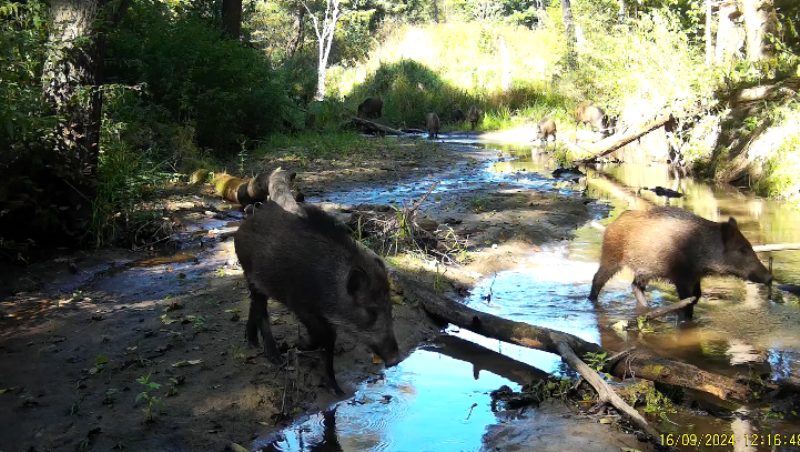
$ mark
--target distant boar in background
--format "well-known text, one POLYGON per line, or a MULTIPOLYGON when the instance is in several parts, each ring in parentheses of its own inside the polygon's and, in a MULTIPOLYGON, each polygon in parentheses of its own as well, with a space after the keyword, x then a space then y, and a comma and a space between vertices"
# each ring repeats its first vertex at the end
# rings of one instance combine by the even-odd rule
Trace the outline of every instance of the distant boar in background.
POLYGON ((437 114, 433 112, 428 112, 425 117, 425 121, 429 139, 436 138, 438 135, 440 127, 440 120, 437 114))
POLYGON ((546 117, 540 121, 536 127, 534 138, 536 140, 543 140, 548 141, 551 136, 552 136, 554 142, 556 139, 556 124, 554 120, 550 117, 546 117))
POLYGON ((458 123, 465 122, 466 118, 462 110, 454 107, 451 111, 450 115, 451 121, 458 123))
POLYGON ((381 99, 377 98, 368 98, 358 106, 358 112, 357 116, 360 118, 369 119, 376 119, 382 117, 382 111, 383 103, 381 99))
POLYGON ((600 108, 587 102, 581 102, 578 106, 575 112, 576 121, 579 126, 583 124, 589 124, 591 129, 599 131, 605 135, 608 135, 607 125, 608 123, 607 117, 604 111, 600 108))
POLYGON ((471 124, 471 130, 475 130, 476 126, 480 119, 480 113, 476 106, 472 105, 474 106, 471 106, 468 112, 468 118, 471 124))
MULTIPOLYGON (((693 296, 696 303, 701 296, 701 279, 708 275, 732 275, 757 283, 770 284, 773 277, 760 261, 747 239, 742 235, 734 219, 719 223, 703 219, 686 210, 673 207, 658 207, 643 211, 626 211, 607 227, 604 235, 600 268, 594 276, 589 300, 596 301, 603 285, 623 267, 628 267, 635 273, 632 289, 639 303, 644 306, 648 305, 644 292, 649 281, 655 278, 663 278, 673 283, 681 300, 693 296)), ((692 319, 694 305, 689 305, 684 312, 686 319, 692 319)))

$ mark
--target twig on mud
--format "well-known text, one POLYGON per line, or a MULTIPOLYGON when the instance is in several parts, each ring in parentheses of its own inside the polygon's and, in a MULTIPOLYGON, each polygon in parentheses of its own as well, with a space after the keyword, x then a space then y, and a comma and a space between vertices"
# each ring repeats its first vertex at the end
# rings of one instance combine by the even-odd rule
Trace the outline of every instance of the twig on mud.
POLYGON ((408 216, 415 213, 420 207, 432 192, 438 185, 440 181, 435 181, 429 189, 412 207, 408 212, 407 215, 408 216))

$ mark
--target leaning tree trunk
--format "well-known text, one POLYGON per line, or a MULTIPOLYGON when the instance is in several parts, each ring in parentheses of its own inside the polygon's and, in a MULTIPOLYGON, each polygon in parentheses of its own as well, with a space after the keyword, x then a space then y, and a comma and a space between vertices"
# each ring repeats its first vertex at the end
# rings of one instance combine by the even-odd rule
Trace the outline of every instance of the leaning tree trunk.
POLYGON ((575 47, 576 41, 575 28, 571 8, 570 0, 561 0, 562 12, 566 35, 567 61, 568 68, 573 69, 576 67, 576 56, 575 47))
POLYGON ((747 59, 751 61, 757 61, 771 57, 774 48, 767 35, 776 33, 777 27, 777 18, 774 6, 772 0, 743 0, 743 10, 747 41, 746 47, 747 51, 747 59))
POLYGON ((225 33, 235 40, 239 40, 241 33, 242 7, 242 0, 222 0, 222 17, 223 29, 225 33))
POLYGON ((438 4, 437 0, 433 0, 434 20, 437 23, 439 23, 439 19, 438 4))
MULTIPOLYGON (((95 196, 98 168, 100 131, 102 116, 102 96, 104 44, 100 28, 104 22, 107 0, 50 0, 52 28, 48 44, 49 48, 43 71, 43 87, 46 98, 51 102, 60 118, 56 132, 56 151, 67 175, 64 179, 71 188, 72 219, 77 222, 85 221, 91 212, 91 203, 95 196)), ((81 228, 80 224, 74 224, 70 227, 81 228)))

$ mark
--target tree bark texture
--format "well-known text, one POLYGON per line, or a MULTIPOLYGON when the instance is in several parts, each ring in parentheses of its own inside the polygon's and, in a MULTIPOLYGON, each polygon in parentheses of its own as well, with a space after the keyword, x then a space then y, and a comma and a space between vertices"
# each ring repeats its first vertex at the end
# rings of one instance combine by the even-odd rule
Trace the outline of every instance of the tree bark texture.
POLYGON ((242 11, 242 0, 222 0, 222 13, 223 31, 233 39, 239 41, 241 33, 242 11))
MULTIPOLYGON (((521 346, 561 355, 560 344, 566 345, 581 357, 587 353, 609 353, 597 345, 585 341, 575 336, 546 328, 504 319, 472 309, 428 289, 422 284, 411 277, 393 269, 389 275, 402 289, 405 297, 420 304, 428 313, 442 320, 484 336, 521 346)), ((650 355, 636 351, 613 365, 612 369, 606 369, 610 374, 624 379, 632 376, 666 384, 694 389, 712 394, 723 400, 731 399, 746 401, 753 397, 750 389, 728 377, 704 371, 692 365, 650 355)))
POLYGON ((299 49, 304 37, 305 31, 305 23, 306 9, 301 5, 297 8, 295 21, 293 27, 293 37, 290 43, 289 52, 289 57, 293 58, 299 49))
POLYGON ((706 0, 706 9, 705 38, 706 50, 705 61, 708 66, 712 63, 713 48, 712 35, 712 13, 712 0, 706 0))
POLYGON ((567 56, 566 54, 568 68, 573 69, 576 67, 576 54, 575 50, 576 42, 575 27, 571 7, 570 0, 561 0, 562 14, 566 35, 566 40, 567 56))
POLYGON ((741 24, 742 14, 738 0, 727 0, 720 4, 718 16, 719 18, 716 43, 715 59, 717 63, 724 63, 736 60, 741 59, 741 51, 745 41, 745 32, 741 24))
POLYGON ((76 193, 72 204, 75 212, 84 209, 77 217, 85 217, 92 208, 89 204, 95 197, 98 166, 100 132, 102 117, 102 97, 104 42, 99 25, 104 17, 107 0, 50 0, 52 28, 48 44, 49 48, 43 70, 42 82, 45 95, 61 119, 56 129, 56 149, 67 173, 72 178, 71 187, 76 193))
POLYGON ((774 48, 767 35, 776 33, 777 27, 777 18, 774 6, 772 0, 742 0, 743 6, 744 21, 747 39, 746 47, 747 51, 747 59, 751 61, 757 61, 771 57, 774 48))

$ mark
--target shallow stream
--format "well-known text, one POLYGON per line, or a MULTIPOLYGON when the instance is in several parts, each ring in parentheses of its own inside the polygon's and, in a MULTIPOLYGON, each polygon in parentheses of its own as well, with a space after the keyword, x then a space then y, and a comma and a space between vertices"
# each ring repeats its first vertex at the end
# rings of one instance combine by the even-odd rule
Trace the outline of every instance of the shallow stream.
MULTIPOLYGON (((616 320, 632 317, 636 302, 630 290, 631 274, 623 272, 612 280, 601 294, 599 311, 586 299, 599 257, 603 228, 621 212, 643 201, 635 195, 638 189, 660 186, 684 193, 684 198, 666 199, 644 190, 641 197, 651 203, 681 206, 710 220, 723 221, 734 215, 743 233, 754 244, 800 242, 800 212, 780 203, 762 200, 725 187, 711 185, 688 178, 676 179, 665 165, 614 164, 582 169, 588 174, 574 183, 552 177, 556 163, 536 149, 471 142, 472 146, 496 149, 510 156, 484 163, 476 178, 456 170, 435 177, 442 181, 434 193, 506 184, 503 186, 593 198, 593 220, 577 231, 574 240, 559 242, 527 256, 521 268, 490 275, 477 284, 466 301, 471 307, 500 316, 570 333, 614 351, 634 346, 728 375, 770 372, 773 379, 788 378, 797 368, 797 352, 800 348, 800 301, 794 296, 777 290, 770 301, 765 287, 729 278, 707 278, 703 283, 704 297, 695 310, 695 321, 683 325, 671 320, 649 334, 618 332, 608 326, 616 320)), ((257 438, 252 450, 279 451, 464 451, 495 450, 491 432, 498 425, 546 416, 530 409, 523 420, 512 420, 509 413, 492 412, 489 393, 504 384, 518 390, 524 381, 509 364, 468 351, 469 345, 452 337, 465 339, 547 372, 563 371, 558 356, 509 345, 452 327, 440 342, 419 350, 379 379, 361 384, 353 398, 338 405, 335 410, 306 417, 283 431, 257 438)), ((666 433, 751 435, 747 439, 767 443, 766 435, 785 435, 784 444, 800 431, 800 424, 775 419, 759 424, 725 410, 699 410, 695 413, 669 414, 657 422, 659 430, 666 433)), ((413 179, 388 187, 367 186, 310 200, 348 204, 397 202, 422 195, 430 185, 430 181, 413 179)), ((800 284, 800 251, 773 252, 775 276, 782 282, 800 284)), ((652 305, 676 299, 672 286, 656 285, 647 293, 652 305)), ((684 450, 745 450, 742 440, 730 447, 680 447, 684 450)), ((800 444, 777 446, 771 443, 746 450, 799 450, 800 444)), ((724 404, 725 408, 743 413, 761 408, 724 404)), ((701 400, 703 396, 688 392, 684 396, 701 400)), ((759 255, 766 264, 769 253, 759 255)))

